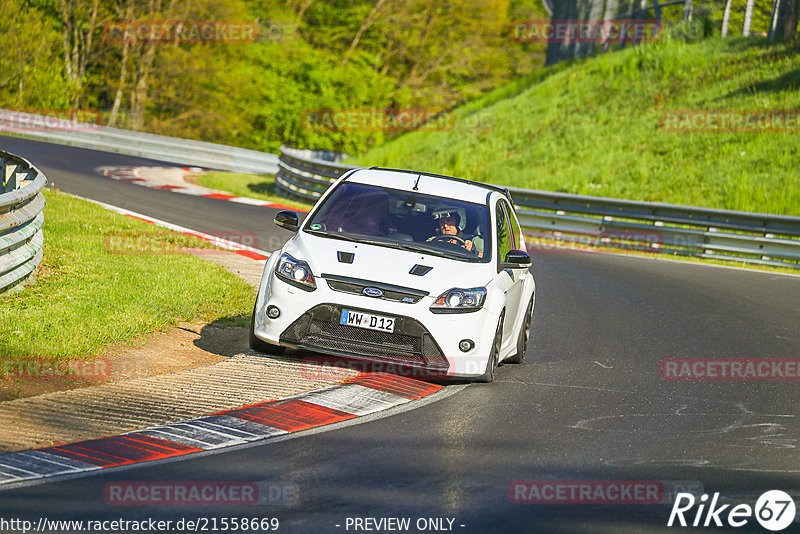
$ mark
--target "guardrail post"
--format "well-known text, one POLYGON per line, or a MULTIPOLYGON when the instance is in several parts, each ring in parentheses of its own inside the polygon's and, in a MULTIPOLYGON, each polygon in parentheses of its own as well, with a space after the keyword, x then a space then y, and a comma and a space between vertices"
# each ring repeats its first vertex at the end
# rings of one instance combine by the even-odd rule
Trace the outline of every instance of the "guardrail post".
POLYGON ((16 173, 17 165, 13 164, 7 164, 5 160, 3 160, 3 183, 2 192, 5 193, 13 191, 17 188, 17 178, 16 173))

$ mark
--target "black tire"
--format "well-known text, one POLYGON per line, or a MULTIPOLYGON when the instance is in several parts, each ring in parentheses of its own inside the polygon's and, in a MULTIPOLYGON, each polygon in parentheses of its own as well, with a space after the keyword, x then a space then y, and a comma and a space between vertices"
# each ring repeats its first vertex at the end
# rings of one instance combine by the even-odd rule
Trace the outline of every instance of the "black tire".
POLYGON ((254 305, 253 312, 251 318, 251 322, 249 332, 249 345, 251 349, 261 353, 273 355, 282 355, 285 351, 285 347, 265 342, 256 336, 254 331, 255 325, 255 317, 256 309, 254 305))
POLYGON ((534 297, 532 296, 526 311, 524 322, 520 331, 517 342, 517 353, 503 361, 513 364, 519 364, 523 362, 525 356, 525 352, 529 338, 534 302, 534 297))
POLYGON ((492 351, 488 361, 485 373, 476 379, 478 382, 489 383, 493 382, 496 376, 496 370, 499 364, 499 355, 502 342, 502 334, 503 316, 501 315, 497 330, 494 339, 492 347, 492 351))

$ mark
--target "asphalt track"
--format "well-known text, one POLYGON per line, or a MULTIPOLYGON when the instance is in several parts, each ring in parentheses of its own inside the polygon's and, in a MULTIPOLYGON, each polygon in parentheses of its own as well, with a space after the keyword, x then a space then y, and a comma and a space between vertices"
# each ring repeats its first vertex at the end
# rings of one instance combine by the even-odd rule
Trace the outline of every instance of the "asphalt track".
MULTIPOLYGON (((516 480, 582 480, 683 481, 731 503, 751 502, 765 490, 780 489, 796 495, 800 486, 800 426, 798 381, 674 382, 661 379, 660 362, 666 358, 713 357, 800 358, 800 278, 607 254, 556 252, 535 255, 533 269, 537 283, 536 311, 525 363, 500 367, 496 383, 450 387, 413 409, 352 424, 343 423, 322 432, 299 433, 283 441, 0 492, 0 518, 140 519, 145 518, 278 517, 281 532, 355 532, 347 517, 409 517, 413 527, 418 518, 452 518, 455 532, 665 532, 671 506, 648 504, 515 504, 509 497, 509 486, 516 480), (290 504, 246 506, 122 506, 105 504, 103 493, 106 483, 124 481, 269 481, 292 484, 298 499, 290 504)), ((103 178, 92 171, 97 166, 153 163, 142 159, 10 138, 0 137, 0 148, 28 157, 61 189, 209 233, 225 231, 255 232, 266 242, 281 240, 281 231, 269 223, 274 210, 155 190, 103 178)), ((752 519, 740 531, 767 532, 752 519)), ((798 522, 782 532, 800 531, 798 522)))

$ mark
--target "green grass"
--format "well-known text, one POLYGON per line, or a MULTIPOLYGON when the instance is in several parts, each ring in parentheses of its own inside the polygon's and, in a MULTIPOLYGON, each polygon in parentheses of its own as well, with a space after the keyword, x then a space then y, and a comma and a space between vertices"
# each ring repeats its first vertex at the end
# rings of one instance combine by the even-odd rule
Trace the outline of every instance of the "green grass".
POLYGON ((91 203, 56 192, 46 192, 44 258, 39 270, 38 282, 19 291, 0 294, 0 359, 32 359, 49 361, 91 357, 111 342, 130 343, 146 333, 165 329, 182 321, 202 320, 209 322, 222 319, 234 322, 242 316, 249 318, 253 302, 253 289, 220 266, 180 252, 180 246, 209 247, 207 243, 108 211, 91 203))
POLYGON ((800 133, 670 133, 661 128, 662 113, 668 110, 800 110, 800 54, 785 45, 769 45, 763 38, 713 38, 694 44, 668 40, 544 69, 456 109, 456 126, 449 131, 408 133, 355 158, 355 164, 407 168, 454 175, 505 185, 591 195, 800 216, 800 133))
POLYGON ((275 179, 274 175, 257 175, 242 173, 215 171, 201 175, 196 179, 196 183, 202 186, 228 192, 235 195, 253 198, 307 210, 313 205, 288 199, 277 194, 274 183, 275 179))

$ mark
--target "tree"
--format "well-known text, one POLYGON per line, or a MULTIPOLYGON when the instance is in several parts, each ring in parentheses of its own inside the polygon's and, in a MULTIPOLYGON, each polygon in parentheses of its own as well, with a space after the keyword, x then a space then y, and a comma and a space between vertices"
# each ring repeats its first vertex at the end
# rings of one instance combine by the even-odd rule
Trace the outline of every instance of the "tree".
POLYGON ((772 21, 770 28, 770 39, 781 42, 790 40, 795 36, 800 16, 800 0, 775 0, 773 7, 772 21))
POLYGON ((752 18, 755 2, 755 0, 747 0, 745 15, 743 26, 743 36, 749 36, 751 30, 752 18))
POLYGON ((4 0, 4 13, 0 20, 0 107, 23 110, 69 109, 70 104, 71 85, 64 76, 63 58, 60 32, 57 28, 58 15, 45 13, 23 0, 4 0))
POLYGON ((341 66, 346 65, 350 57, 355 50, 364 32, 376 22, 381 9, 387 0, 378 0, 365 18, 360 27, 343 58, 341 62, 341 66))
POLYGON ((722 25, 721 33, 722 37, 727 36, 729 27, 730 16, 732 4, 732 0, 727 0, 725 6, 722 25))
POLYGON ((95 56, 95 47, 98 31, 104 17, 104 13, 100 13, 100 0, 59 0, 61 23, 62 43, 66 76, 73 84, 72 106, 73 110, 77 110, 83 96, 84 86, 86 79, 87 67, 89 63, 95 56))
MULTIPOLYGON (((563 0, 553 3, 552 21, 577 20, 584 20, 589 18, 592 11, 596 4, 603 0, 563 0)), ((560 42, 555 40, 549 43, 547 50, 546 64, 551 65, 563 60, 578 57, 582 57, 592 50, 592 43, 580 43, 570 39, 566 39, 560 42)))

